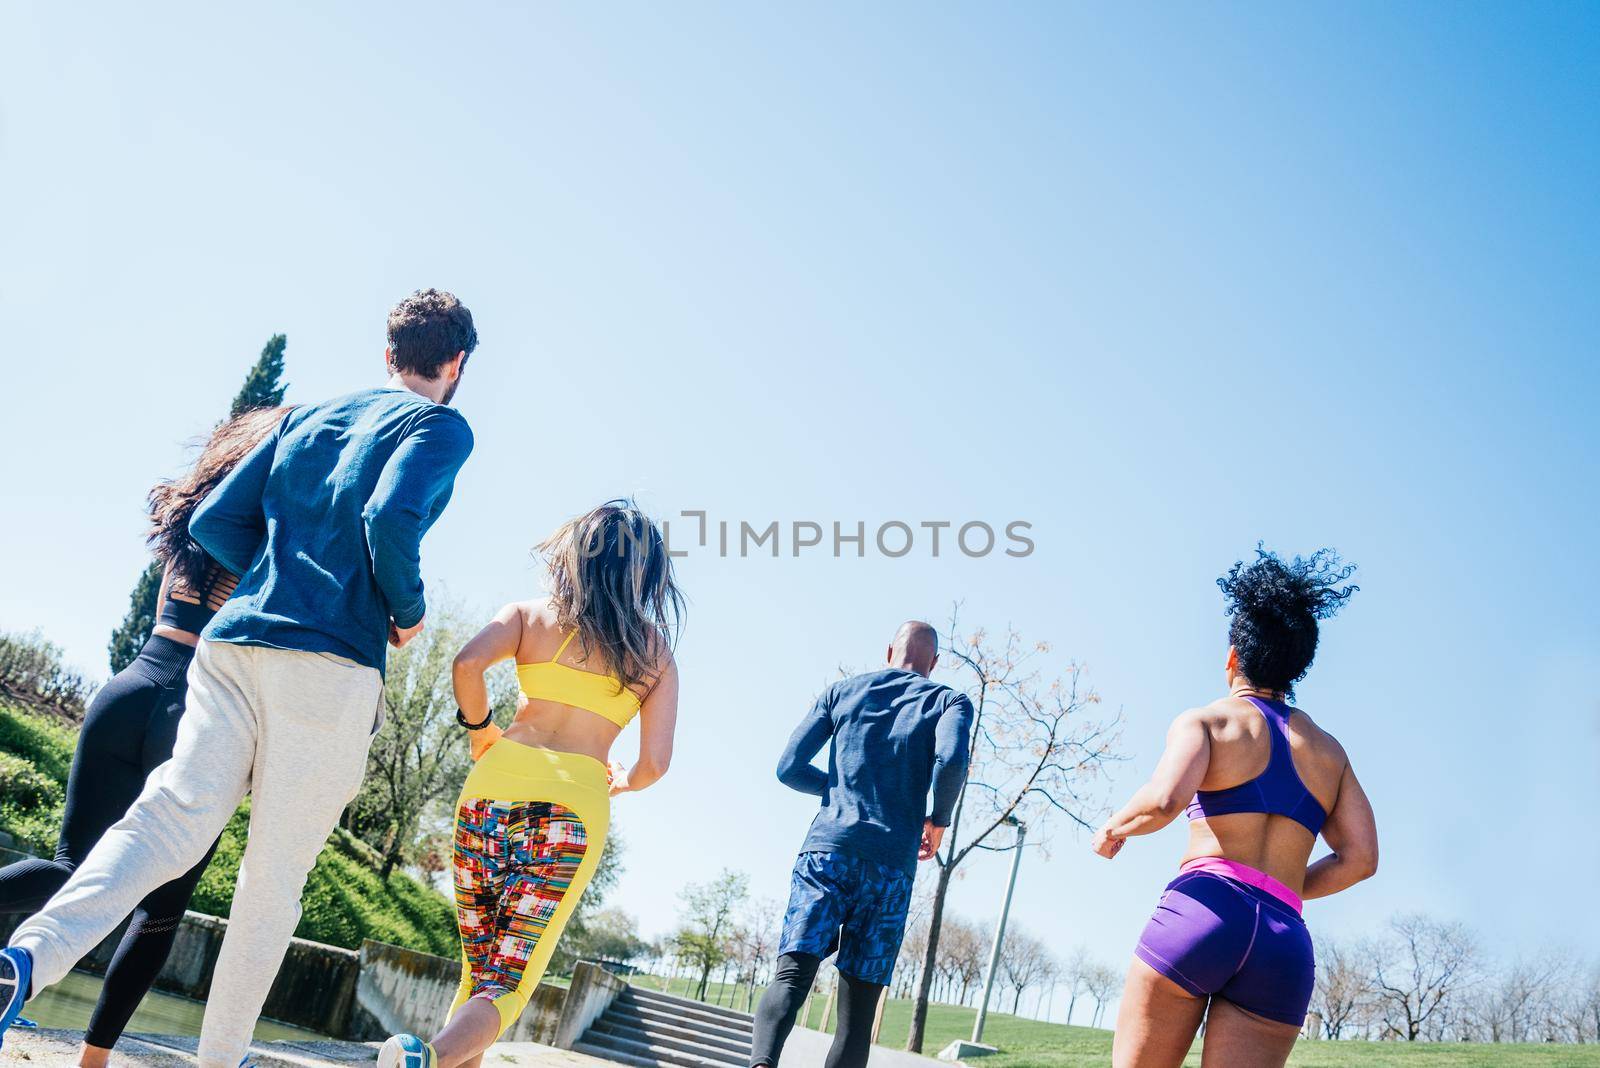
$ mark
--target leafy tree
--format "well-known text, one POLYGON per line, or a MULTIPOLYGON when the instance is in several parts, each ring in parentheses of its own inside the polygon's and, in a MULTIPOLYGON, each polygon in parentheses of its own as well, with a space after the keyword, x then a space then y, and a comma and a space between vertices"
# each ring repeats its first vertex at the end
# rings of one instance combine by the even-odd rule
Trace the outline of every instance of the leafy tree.
POLYGON ((745 873, 725 869, 717 878, 707 883, 689 884, 680 892, 683 926, 675 937, 679 956, 700 970, 696 998, 704 1000, 711 971, 729 959, 732 951, 730 940, 739 910, 747 898, 749 879, 745 873))
MULTIPOLYGON (((122 623, 114 630, 109 643, 110 662, 113 673, 119 672, 133 661, 151 634, 159 607, 157 603, 161 578, 161 566, 152 560, 137 581, 130 598, 130 608, 122 623)), ((284 369, 285 335, 275 334, 268 341, 230 407, 230 418, 254 408, 281 404, 287 386, 280 380, 284 369)))
POLYGON ((573 941, 574 956, 580 959, 613 961, 627 963, 645 956, 652 947, 639 936, 637 918, 615 906, 596 909, 588 918, 581 933, 570 929, 562 939, 563 943, 573 941))
POLYGON ((286 335, 276 333, 267 342, 230 408, 230 418, 259 407, 272 407, 281 404, 287 385, 280 380, 284 369, 284 355, 286 347, 286 335))
MULTIPOLYGON (((426 814, 454 803, 471 766, 467 732, 458 726, 452 679, 453 658, 476 630, 453 605, 431 607, 426 629, 405 647, 390 651, 384 686, 385 721, 369 751, 367 773, 360 793, 345 814, 345 827, 381 854, 380 877, 387 879, 397 863, 422 860, 424 854, 441 852, 442 843, 433 843, 423 835, 426 814)), ((500 672, 490 679, 491 706, 500 713, 511 709, 515 699, 514 679, 500 672)), ((453 822, 453 811, 442 814, 446 827, 453 822)))

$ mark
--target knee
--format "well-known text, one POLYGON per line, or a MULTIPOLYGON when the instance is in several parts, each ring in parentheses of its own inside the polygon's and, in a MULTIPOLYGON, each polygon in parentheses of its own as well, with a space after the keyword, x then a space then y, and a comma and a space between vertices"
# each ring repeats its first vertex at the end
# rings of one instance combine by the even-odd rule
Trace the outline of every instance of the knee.
POLYGON ((820 958, 810 954, 798 953, 789 953, 780 955, 775 973, 775 981, 790 984, 808 984, 813 980, 820 965, 820 958))

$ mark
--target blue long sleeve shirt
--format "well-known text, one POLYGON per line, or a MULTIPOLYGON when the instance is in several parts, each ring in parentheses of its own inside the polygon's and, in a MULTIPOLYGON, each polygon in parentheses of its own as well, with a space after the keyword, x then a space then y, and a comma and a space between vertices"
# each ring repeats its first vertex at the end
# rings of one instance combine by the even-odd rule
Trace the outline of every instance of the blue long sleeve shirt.
POLYGON ((924 818, 946 827, 966 777, 974 711, 967 695, 910 671, 890 668, 851 677, 829 686, 794 732, 779 762, 777 776, 786 786, 821 797, 821 806, 800 851, 843 852, 914 873, 924 818), (832 744, 826 773, 810 763, 831 738, 832 744))
POLYGON ((215 560, 242 577, 234 594, 205 628, 204 639, 335 654, 383 671, 390 620, 405 629, 423 618, 426 606, 420 567, 420 542, 449 501, 455 477, 471 450, 474 438, 463 415, 407 390, 385 388, 360 391, 316 405, 297 408, 206 497, 191 519, 190 534, 215 560))

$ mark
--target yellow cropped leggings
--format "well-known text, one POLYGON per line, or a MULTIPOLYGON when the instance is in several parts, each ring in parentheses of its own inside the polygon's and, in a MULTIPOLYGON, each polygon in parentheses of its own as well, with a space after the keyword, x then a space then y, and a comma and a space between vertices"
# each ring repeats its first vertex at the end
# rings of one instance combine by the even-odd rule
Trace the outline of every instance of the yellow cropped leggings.
POLYGON ((467 778, 458 804, 454 843, 455 894, 463 957, 463 975, 450 1014, 472 998, 490 998, 499 1015, 501 1034, 517 1019, 543 976, 563 928, 572 915, 599 862, 610 821, 606 767, 591 757, 527 746, 501 738, 481 757, 467 778))

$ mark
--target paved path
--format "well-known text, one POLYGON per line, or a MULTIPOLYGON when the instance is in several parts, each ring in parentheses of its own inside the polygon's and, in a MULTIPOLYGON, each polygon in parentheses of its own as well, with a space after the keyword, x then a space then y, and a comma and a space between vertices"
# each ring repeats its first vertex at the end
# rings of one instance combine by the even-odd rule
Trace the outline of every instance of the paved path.
MULTIPOLYGON (((260 1042, 251 1047, 251 1060, 262 1068, 323 1068, 375 1062, 378 1044, 330 1042, 260 1042)), ((14 1029, 6 1033, 0 1060, 9 1066, 75 1066, 83 1032, 49 1029, 27 1031, 14 1029)), ((118 1045, 112 1057, 113 1068, 195 1068, 195 1037, 127 1036, 118 1045)), ((618 1068, 614 1063, 536 1043, 504 1043, 493 1046, 482 1062, 486 1068, 528 1065, 540 1068, 618 1068)))
MULTIPOLYGON (((820 1068, 824 1066, 834 1035, 796 1026, 786 1042, 782 1055, 783 1068, 820 1068)), ((944 1063, 920 1054, 873 1045, 869 1053, 868 1068, 948 1068, 944 1063)))

